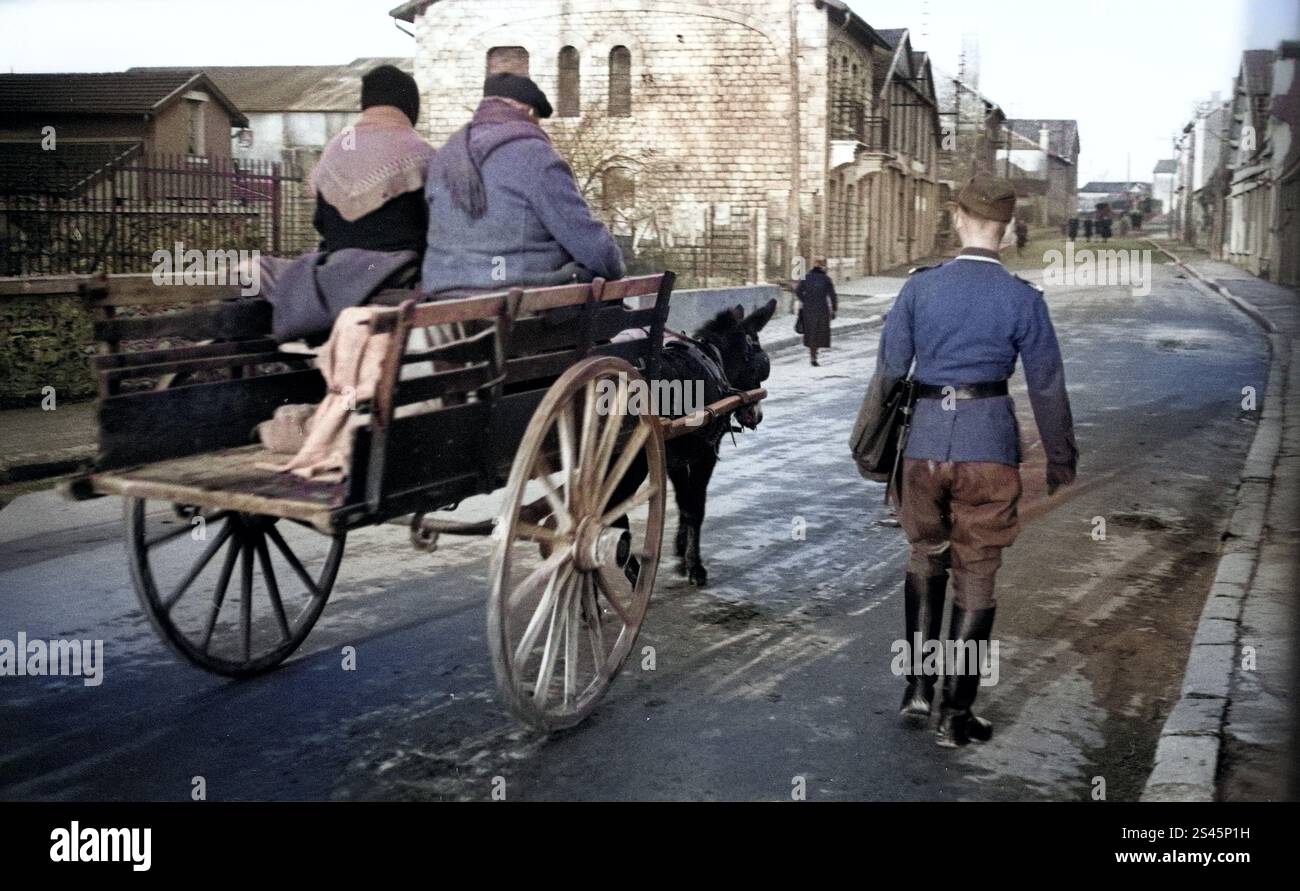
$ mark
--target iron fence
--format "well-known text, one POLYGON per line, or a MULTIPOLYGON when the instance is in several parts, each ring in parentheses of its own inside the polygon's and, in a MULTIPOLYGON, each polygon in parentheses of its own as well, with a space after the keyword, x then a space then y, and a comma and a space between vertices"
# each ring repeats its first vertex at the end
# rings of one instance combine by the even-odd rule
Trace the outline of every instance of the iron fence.
POLYGON ((178 243, 186 250, 256 250, 269 255, 292 255, 311 248, 316 241, 312 226, 314 201, 297 166, 289 163, 125 152, 105 163, 78 164, 72 153, 47 152, 0 179, 0 276, 140 272, 152 271, 156 251, 172 252, 178 243))

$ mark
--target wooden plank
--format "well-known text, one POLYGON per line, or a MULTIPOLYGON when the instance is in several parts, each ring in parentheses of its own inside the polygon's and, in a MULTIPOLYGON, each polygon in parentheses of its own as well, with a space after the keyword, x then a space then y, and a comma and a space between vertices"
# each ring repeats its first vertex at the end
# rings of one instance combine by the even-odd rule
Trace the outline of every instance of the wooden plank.
POLYGON ((227 509, 302 520, 325 532, 332 529, 332 512, 343 506, 347 485, 305 480, 295 474, 258 468, 256 464, 288 461, 288 456, 270 454, 256 445, 152 463, 145 466, 92 474, 89 483, 96 492, 218 509, 227 509))
POLYGON ((94 336, 96 340, 112 342, 178 336, 196 340, 220 339, 230 340, 268 336, 271 330, 272 312, 270 303, 262 300, 245 300, 213 305, 173 313, 142 317, 115 318, 94 322, 94 336))
MULTIPOLYGON (((175 361, 234 355, 251 352, 269 352, 277 349, 277 343, 268 337, 249 340, 230 341, 164 349, 100 355, 91 358, 92 366, 95 370, 132 367, 175 361)), ((313 358, 307 354, 291 354, 303 359, 313 358)))
MULTIPOLYGON (((411 319, 413 326, 422 327, 481 319, 492 319, 513 308, 508 303, 508 291, 492 294, 417 304, 411 319)), ((586 303, 592 285, 582 284, 537 289, 525 291, 517 313, 519 317, 565 306, 573 306, 586 303)), ((657 293, 663 275, 656 275, 607 283, 600 299, 604 302, 619 301, 628 297, 657 293)))
POLYGON ((465 362, 482 362, 489 361, 492 354, 496 333, 493 328, 488 328, 469 337, 454 342, 423 350, 403 353, 402 364, 411 364, 432 361, 465 362))
MULTIPOLYGON (((555 318, 547 316, 517 320, 513 325, 510 344, 512 356, 528 355, 550 350, 571 349, 579 343, 582 331, 582 320, 580 312, 566 318, 555 318)), ((593 321, 592 336, 594 341, 606 341, 624 330, 653 325, 656 309, 628 310, 621 304, 601 308, 593 321)))
POLYGON ((93 281, 93 277, 82 275, 66 275, 62 276, 42 276, 0 277, 0 297, 17 296, 62 295, 74 296, 82 294, 85 287, 93 281))
POLYGON ((456 394, 467 394, 483 388, 492 381, 494 374, 493 369, 488 364, 481 364, 468 368, 452 369, 399 381, 396 388, 395 407, 456 394))
POLYGON ((298 353, 284 353, 277 351, 255 353, 244 353, 231 355, 162 362, 149 365, 135 365, 102 371, 102 378, 107 383, 115 383, 121 380, 144 377, 159 377, 167 374, 242 367, 253 365, 287 362, 301 363, 312 358, 298 353))
POLYGON ((99 404, 100 451, 96 466, 99 471, 249 444, 256 424, 268 419, 281 404, 320 402, 326 390, 319 371, 305 370, 103 398, 99 404))
MULTIPOLYGON (((196 303, 239 300, 242 296, 242 285, 220 283, 218 274, 214 272, 202 273, 203 284, 184 284, 183 280, 175 283, 155 284, 152 273, 115 274, 106 277, 101 293, 95 297, 95 303, 106 306, 154 305, 165 304, 196 303)), ((227 275, 233 277, 236 271, 232 268, 227 275)))

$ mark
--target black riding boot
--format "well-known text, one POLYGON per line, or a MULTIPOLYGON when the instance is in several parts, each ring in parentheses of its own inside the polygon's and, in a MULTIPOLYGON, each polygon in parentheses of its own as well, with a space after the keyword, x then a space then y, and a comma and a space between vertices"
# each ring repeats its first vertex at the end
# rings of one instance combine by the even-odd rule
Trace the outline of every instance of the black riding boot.
POLYGON ((905 675, 907 683, 899 713, 906 718, 926 719, 930 715, 936 678, 933 674, 913 675, 911 671, 919 661, 924 661, 925 649, 917 650, 917 638, 920 634, 922 649, 928 641, 939 641, 948 577, 947 573, 929 578, 908 572, 905 578, 905 631, 910 655, 909 672, 905 675))
POLYGON ((977 610, 967 610, 954 603, 948 636, 954 643, 960 664, 951 666, 945 665, 944 699, 936 732, 938 745, 945 747, 963 746, 971 741, 984 742, 992 738, 993 726, 990 722, 975 715, 971 709, 980 685, 979 665, 966 665, 965 644, 970 641, 987 650, 989 643, 996 607, 977 610))

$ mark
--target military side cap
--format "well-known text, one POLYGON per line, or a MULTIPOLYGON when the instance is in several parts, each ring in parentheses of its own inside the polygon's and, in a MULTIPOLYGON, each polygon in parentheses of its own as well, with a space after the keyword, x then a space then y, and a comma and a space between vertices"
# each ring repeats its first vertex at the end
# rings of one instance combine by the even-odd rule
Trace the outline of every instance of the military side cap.
POLYGON ((1015 192, 1007 180, 988 176, 974 176, 958 193, 957 204, 967 211, 984 218, 1005 223, 1010 221, 1014 215, 1016 200, 1015 192))

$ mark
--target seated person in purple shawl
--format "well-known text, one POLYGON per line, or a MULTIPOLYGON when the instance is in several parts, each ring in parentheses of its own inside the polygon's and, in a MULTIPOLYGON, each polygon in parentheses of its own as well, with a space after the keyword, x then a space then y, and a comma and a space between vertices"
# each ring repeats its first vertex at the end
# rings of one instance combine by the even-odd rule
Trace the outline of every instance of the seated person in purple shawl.
POLYGON ((452 136, 431 161, 426 189, 428 228, 421 287, 426 292, 451 297, 518 286, 540 287, 601 278, 618 279, 626 272, 621 251, 606 227, 596 218, 578 188, 572 171, 537 122, 553 113, 545 94, 529 78, 503 73, 487 78, 484 97, 469 124, 452 136))

